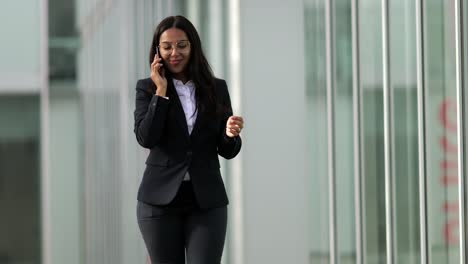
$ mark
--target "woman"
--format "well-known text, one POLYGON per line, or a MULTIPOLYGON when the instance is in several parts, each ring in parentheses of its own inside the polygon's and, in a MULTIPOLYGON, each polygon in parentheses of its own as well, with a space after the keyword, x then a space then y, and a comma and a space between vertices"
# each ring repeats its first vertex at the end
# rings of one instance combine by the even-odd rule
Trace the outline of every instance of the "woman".
POLYGON ((151 46, 150 55, 151 77, 137 81, 136 94, 135 125, 134 130, 138 143, 142 146, 151 150, 146 161, 146 167, 138 193, 137 217, 140 229, 151 259, 152 263, 185 263, 185 257, 189 264, 209 264, 220 263, 226 234, 228 200, 220 172, 218 154, 227 159, 234 158, 240 151, 242 142, 239 135, 244 126, 242 117, 232 115, 231 104, 226 82, 213 76, 211 69, 203 53, 199 36, 192 23, 182 16, 172 16, 163 20, 156 28, 151 46))

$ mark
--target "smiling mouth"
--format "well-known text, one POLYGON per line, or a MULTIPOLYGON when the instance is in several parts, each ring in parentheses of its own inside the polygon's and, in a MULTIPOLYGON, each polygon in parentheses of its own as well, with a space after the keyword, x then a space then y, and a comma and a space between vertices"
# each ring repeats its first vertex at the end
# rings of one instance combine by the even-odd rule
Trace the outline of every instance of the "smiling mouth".
POLYGON ((170 61, 169 63, 172 65, 177 65, 182 61, 178 60, 175 60, 177 61, 170 61))

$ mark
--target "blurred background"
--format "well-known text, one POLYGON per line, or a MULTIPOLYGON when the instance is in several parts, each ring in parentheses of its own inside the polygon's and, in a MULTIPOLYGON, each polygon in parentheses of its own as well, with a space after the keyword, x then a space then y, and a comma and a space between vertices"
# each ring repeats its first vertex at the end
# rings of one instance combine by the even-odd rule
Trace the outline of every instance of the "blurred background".
POLYGON ((227 79, 235 113, 244 116, 246 123, 242 153, 235 159, 221 164, 230 199, 228 235, 222 264, 409 263, 466 263, 466 139, 466 101, 467 7, 461 1, 425 0, 228 0, 1 0, 0 8, 0 264, 66 264, 146 263, 146 251, 136 223, 136 194, 148 152, 137 145, 133 131, 135 81, 149 76, 148 55, 154 27, 167 15, 182 14, 190 19, 199 31, 207 55, 216 76, 227 79))

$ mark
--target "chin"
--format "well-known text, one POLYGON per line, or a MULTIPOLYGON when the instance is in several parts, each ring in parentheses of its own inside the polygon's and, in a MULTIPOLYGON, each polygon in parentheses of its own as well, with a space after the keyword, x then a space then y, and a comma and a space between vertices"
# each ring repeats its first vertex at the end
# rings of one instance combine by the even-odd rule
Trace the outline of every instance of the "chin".
POLYGON ((183 67, 182 69, 178 67, 179 68, 169 68, 169 70, 170 70, 172 74, 180 74, 184 72, 184 71, 183 67))
POLYGON ((173 74, 179 74, 183 72, 181 69, 170 69, 173 74))

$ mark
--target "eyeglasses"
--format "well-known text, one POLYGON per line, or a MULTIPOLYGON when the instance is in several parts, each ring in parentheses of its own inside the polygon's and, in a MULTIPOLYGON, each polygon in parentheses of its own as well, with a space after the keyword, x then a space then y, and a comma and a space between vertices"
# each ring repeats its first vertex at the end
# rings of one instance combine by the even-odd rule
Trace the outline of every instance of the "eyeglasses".
POLYGON ((175 42, 175 45, 169 42, 163 42, 158 46, 159 50, 160 53, 165 54, 169 54, 173 52, 173 50, 177 50, 182 53, 184 53, 188 51, 190 47, 190 42, 187 40, 183 40, 175 42))

